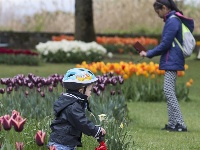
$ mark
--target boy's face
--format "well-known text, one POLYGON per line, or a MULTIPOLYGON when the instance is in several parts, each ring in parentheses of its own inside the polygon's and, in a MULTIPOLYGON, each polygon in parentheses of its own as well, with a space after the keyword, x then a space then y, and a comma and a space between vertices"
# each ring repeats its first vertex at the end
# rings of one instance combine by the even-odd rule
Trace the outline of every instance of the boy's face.
POLYGON ((88 97, 88 99, 91 95, 91 93, 93 85, 92 83, 91 85, 87 86, 85 93, 85 95, 89 96, 88 97))

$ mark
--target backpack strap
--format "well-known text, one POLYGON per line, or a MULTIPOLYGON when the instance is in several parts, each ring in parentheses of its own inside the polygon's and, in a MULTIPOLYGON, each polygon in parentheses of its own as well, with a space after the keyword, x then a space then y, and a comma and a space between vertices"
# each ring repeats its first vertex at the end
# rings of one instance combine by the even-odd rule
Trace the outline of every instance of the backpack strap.
MULTIPOLYGON (((187 28, 182 22, 180 18, 175 15, 173 15, 169 17, 171 18, 175 17, 181 22, 182 26, 182 40, 183 38, 183 29, 187 28)), ((175 41, 178 45, 183 52, 183 48, 179 41, 178 41, 176 37, 174 39, 175 41)), ((174 43, 173 41, 173 46, 175 46, 174 43)))

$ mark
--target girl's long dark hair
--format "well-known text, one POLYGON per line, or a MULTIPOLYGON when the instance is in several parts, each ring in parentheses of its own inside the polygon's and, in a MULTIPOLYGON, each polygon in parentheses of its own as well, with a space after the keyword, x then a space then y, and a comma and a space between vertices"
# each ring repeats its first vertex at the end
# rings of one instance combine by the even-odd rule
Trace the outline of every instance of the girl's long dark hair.
POLYGON ((166 7, 172 9, 170 10, 175 10, 176 12, 180 12, 182 14, 184 13, 180 10, 179 9, 176 5, 174 1, 172 0, 156 0, 153 5, 154 8, 157 9, 161 9, 164 4, 166 7))

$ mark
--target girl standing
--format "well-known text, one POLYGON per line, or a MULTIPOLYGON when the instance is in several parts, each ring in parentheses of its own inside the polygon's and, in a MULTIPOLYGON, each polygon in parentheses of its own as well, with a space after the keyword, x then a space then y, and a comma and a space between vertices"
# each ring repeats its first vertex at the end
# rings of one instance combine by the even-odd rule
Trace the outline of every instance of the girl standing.
POLYGON ((176 95, 175 90, 176 79, 177 75, 177 71, 181 71, 184 70, 184 66, 185 62, 182 50, 181 49, 174 39, 176 38, 181 44, 183 43, 182 34, 182 22, 188 27, 191 32, 193 32, 194 27, 194 23, 192 19, 187 18, 183 17, 182 13, 177 7, 173 0, 156 0, 153 5, 155 11, 158 15, 158 16, 164 20, 165 24, 162 33, 162 39, 159 45, 157 46, 153 49, 149 50, 146 52, 144 51, 140 52, 140 56, 145 57, 151 58, 155 56, 161 55, 160 59, 159 68, 161 70, 165 70, 164 81, 164 93, 166 97, 167 101, 168 118, 168 122, 163 129, 163 130, 174 131, 187 131, 187 128, 184 122, 180 109, 176 95))

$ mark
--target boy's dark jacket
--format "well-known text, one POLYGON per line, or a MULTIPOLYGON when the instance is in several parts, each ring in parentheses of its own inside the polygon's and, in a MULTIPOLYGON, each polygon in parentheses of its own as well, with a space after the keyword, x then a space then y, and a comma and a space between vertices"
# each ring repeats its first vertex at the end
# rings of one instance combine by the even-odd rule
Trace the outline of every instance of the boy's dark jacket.
POLYGON ((159 45, 154 48, 155 49, 149 50, 147 52, 147 57, 151 58, 155 56, 161 55, 159 67, 160 70, 184 70, 184 66, 185 62, 182 50, 181 49, 175 41, 174 43, 175 36, 181 44, 183 43, 182 34, 182 28, 181 21, 187 26, 191 32, 193 31, 194 27, 194 22, 192 19, 182 16, 175 11, 172 11, 166 15, 164 19, 165 24, 163 30, 162 35, 162 39, 159 45), (177 17, 169 18, 173 15, 179 16, 178 17, 182 20, 180 21, 177 17), (176 44, 174 45, 174 47, 172 43, 176 44))
POLYGON ((55 119, 50 126, 52 131, 49 138, 49 142, 55 142, 63 145, 76 146, 82 146, 81 142, 81 138, 82 134, 83 133, 89 136, 98 137, 100 133, 100 127, 96 126, 90 121, 88 119, 85 114, 85 108, 87 101, 87 96, 82 94, 77 91, 66 91, 68 92, 62 95, 58 98, 58 99, 54 104, 55 119))

